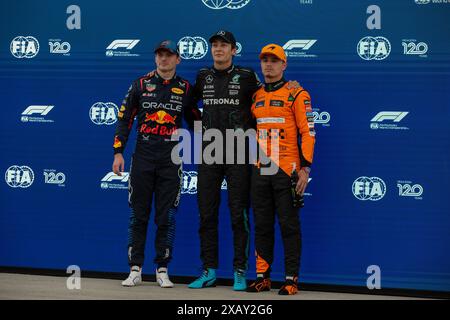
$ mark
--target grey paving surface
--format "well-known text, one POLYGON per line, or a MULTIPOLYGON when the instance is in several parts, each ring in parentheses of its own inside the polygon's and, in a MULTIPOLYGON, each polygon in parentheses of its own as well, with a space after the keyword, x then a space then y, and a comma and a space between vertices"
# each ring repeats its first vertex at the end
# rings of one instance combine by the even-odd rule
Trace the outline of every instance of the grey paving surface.
POLYGON ((63 277, 57 277, 0 273, 0 299, 61 299, 70 300, 74 299, 93 300, 101 299, 166 300, 249 300, 275 300, 279 299, 290 300, 335 300, 339 299, 348 300, 390 300, 409 299, 413 298, 352 294, 321 292, 303 291, 296 295, 287 297, 278 295, 276 290, 256 294, 241 292, 234 292, 231 287, 225 286, 197 290, 189 289, 186 284, 175 284, 175 288, 163 289, 153 282, 144 282, 141 286, 130 288, 121 287, 121 281, 117 280, 88 278, 81 278, 81 290, 68 290, 66 284, 67 279, 63 277))

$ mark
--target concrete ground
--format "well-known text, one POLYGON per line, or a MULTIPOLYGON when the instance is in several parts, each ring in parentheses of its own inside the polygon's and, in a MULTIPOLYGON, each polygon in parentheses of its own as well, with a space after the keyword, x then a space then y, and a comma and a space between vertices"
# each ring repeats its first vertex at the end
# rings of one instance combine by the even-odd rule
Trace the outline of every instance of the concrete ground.
POLYGON ((126 299, 141 300, 276 300, 280 299, 285 300, 403 300, 416 298, 370 295, 306 291, 302 291, 294 296, 279 296, 276 290, 255 294, 243 292, 234 292, 230 286, 223 286, 198 290, 189 289, 186 284, 175 284, 175 288, 162 289, 154 282, 144 282, 141 286, 129 288, 122 287, 119 280, 89 278, 81 278, 81 290, 68 290, 66 284, 67 278, 62 277, 0 273, 0 299, 32 299, 45 300, 49 299, 80 300, 126 299))

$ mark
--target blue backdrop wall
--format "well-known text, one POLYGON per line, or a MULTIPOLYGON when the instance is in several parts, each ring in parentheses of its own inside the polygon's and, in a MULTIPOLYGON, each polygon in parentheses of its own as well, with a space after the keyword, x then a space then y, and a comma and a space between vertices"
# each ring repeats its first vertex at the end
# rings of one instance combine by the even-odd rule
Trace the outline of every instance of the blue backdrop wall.
MULTIPOLYGON (((6 174, 0 186, 0 266, 10 266, 65 269, 69 265, 79 265, 82 270, 127 272, 126 246, 129 211, 127 204, 127 177, 111 177, 112 146, 117 110, 132 80, 154 68, 153 47, 158 41, 169 38, 179 43, 183 58, 177 73, 193 82, 198 69, 212 64, 207 38, 218 29, 232 30, 239 43, 239 51, 234 63, 253 68, 261 76, 257 54, 266 43, 277 43, 285 47, 288 57, 287 78, 296 80, 311 93, 315 116, 317 138, 315 160, 302 214, 303 248, 300 282, 366 286, 367 268, 374 265, 380 267, 382 288, 395 288, 450 291, 450 202, 447 187, 450 181, 450 2, 437 0, 351 1, 291 0, 91 1, 68 1, 17 1, 0 3, 0 87, 2 110, 0 121, 0 171, 6 174)), ((177 218, 177 230, 172 274, 191 276, 198 274, 200 265, 196 195, 196 165, 186 165, 181 205, 177 218)), ((220 277, 232 277, 231 228, 224 189, 220 217, 220 277)), ((278 228, 273 278, 280 281, 283 276, 283 250, 278 228)), ((146 272, 152 272, 154 226, 150 226, 147 245, 146 272)), ((127 170, 133 147, 131 142, 126 152, 127 170)), ((250 275, 254 276, 254 256, 250 255, 250 275)))

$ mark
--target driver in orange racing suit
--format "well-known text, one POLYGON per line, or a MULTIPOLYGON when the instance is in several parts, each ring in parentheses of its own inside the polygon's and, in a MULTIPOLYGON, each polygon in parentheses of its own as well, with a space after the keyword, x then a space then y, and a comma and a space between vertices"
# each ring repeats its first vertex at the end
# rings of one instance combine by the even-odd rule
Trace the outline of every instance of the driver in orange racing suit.
POLYGON ((299 194, 303 196, 309 177, 310 167, 312 163, 315 140, 314 123, 311 106, 310 96, 302 87, 291 89, 287 89, 287 82, 283 76, 287 60, 284 50, 279 45, 269 44, 263 48, 260 55, 262 72, 265 79, 265 85, 254 94, 251 110, 257 122, 257 134, 258 144, 269 160, 275 163, 278 168, 277 173, 272 175, 265 175, 263 171, 264 167, 261 160, 253 169, 251 191, 255 224, 255 244, 257 259, 256 263, 257 280, 248 287, 247 291, 252 292, 270 291, 271 286, 270 273, 273 260, 275 211, 277 214, 284 245, 285 257, 285 271, 286 279, 284 284, 278 292, 282 295, 289 295, 296 294, 301 252, 301 235, 299 213, 299 208, 294 206, 291 185, 291 176, 293 172, 299 178, 294 190, 299 194), (298 146, 298 135, 301 135, 301 147, 298 146), (275 143, 279 148, 272 147, 275 143))

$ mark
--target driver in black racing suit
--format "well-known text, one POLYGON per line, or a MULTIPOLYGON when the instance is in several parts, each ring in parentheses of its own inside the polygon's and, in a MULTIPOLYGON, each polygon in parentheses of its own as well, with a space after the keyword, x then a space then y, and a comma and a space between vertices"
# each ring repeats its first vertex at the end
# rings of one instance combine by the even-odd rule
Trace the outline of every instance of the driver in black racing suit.
MULTIPOLYGON (((222 182, 226 177, 228 193, 228 204, 230 209, 233 233, 234 251, 234 290, 241 291, 246 289, 246 274, 249 249, 249 229, 248 216, 250 181, 250 168, 248 160, 248 145, 242 150, 237 150, 245 153, 245 163, 236 164, 236 152, 233 157, 233 164, 227 163, 225 146, 231 142, 225 139, 227 129, 235 130, 239 129, 246 130, 255 126, 250 109, 252 102, 252 96, 261 84, 254 70, 233 65, 232 58, 236 51, 236 41, 232 33, 225 31, 218 31, 209 39, 214 63, 213 67, 199 70, 194 88, 194 99, 203 101, 203 109, 202 120, 203 132, 209 129, 219 129, 224 138, 223 159, 217 159, 215 163, 207 164, 203 158, 198 171, 198 202, 200 217, 200 226, 199 230, 201 246, 201 256, 204 271, 201 276, 188 286, 193 289, 214 286, 216 281, 216 270, 218 266, 218 215, 222 182)), ((202 149, 204 158, 206 149, 210 142, 205 141, 204 136, 202 149)))

